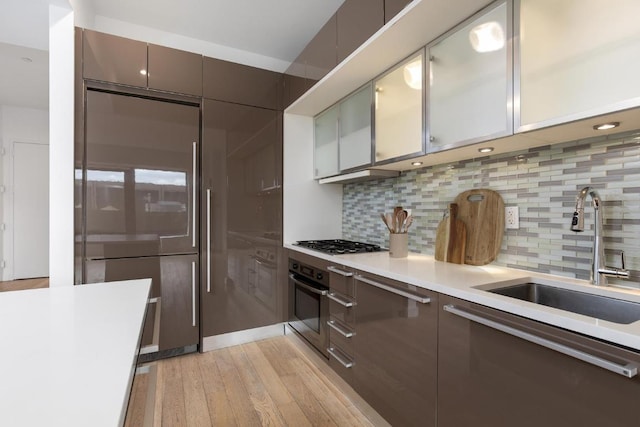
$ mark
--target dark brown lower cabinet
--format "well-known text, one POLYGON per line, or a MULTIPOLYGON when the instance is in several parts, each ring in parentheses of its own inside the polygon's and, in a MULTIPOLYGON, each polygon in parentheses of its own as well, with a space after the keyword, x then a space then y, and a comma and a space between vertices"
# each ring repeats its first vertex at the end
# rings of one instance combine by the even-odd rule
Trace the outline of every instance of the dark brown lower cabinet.
POLYGON ((353 339, 356 353, 353 371, 354 379, 354 388, 373 408, 393 426, 436 426, 437 323, 438 294, 427 290, 376 276, 356 275, 357 313, 357 330, 353 339))
POLYGON ((357 305, 354 280, 354 272, 348 268, 333 264, 327 267, 330 275, 329 310, 330 317, 328 322, 329 344, 329 365, 348 383, 353 386, 353 374, 355 363, 355 357, 354 338, 356 334, 356 315, 357 305))
POLYGON ((604 364, 615 370, 625 370, 624 365, 640 366, 640 354, 568 331, 457 299, 440 295, 438 358, 438 427, 486 426, 499 427, 516 426, 523 427, 612 426, 623 427, 640 426, 640 410, 637 403, 640 392, 640 379, 637 375, 632 378, 597 366, 604 364), (574 355, 583 355, 589 362, 577 359, 574 355), (543 346, 550 343, 556 350, 543 346))

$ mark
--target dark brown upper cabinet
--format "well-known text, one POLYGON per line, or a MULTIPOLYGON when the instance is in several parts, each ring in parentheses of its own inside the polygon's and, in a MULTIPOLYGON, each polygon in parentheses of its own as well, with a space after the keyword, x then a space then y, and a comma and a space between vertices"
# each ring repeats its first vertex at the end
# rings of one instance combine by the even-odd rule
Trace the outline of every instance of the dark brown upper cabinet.
POLYGON ((203 68, 203 93, 206 98, 277 110, 281 103, 280 89, 282 85, 280 73, 230 62, 212 58, 205 57, 203 68))
POLYGON ((384 0, 384 22, 385 24, 391 20, 394 17, 413 0, 384 0))
POLYGON ((346 0, 336 13, 337 21, 337 63, 341 62, 368 39, 372 35, 384 25, 384 0, 346 0))
POLYGON ((148 88, 190 95, 202 96, 203 76, 203 56, 197 54, 152 44, 148 44, 148 88))
POLYGON ((83 52, 83 78, 141 87, 147 87, 147 44, 143 42, 84 29, 83 52))
POLYGON ((316 35, 308 44, 301 55, 303 61, 305 65, 305 77, 315 82, 322 78, 338 64, 336 48, 337 44, 337 18, 335 13, 325 24, 316 35))

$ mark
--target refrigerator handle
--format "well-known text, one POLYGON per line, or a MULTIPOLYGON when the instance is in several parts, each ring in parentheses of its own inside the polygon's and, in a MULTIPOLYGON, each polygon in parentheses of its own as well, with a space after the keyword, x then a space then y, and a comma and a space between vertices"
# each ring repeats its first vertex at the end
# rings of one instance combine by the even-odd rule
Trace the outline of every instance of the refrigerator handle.
POLYGON ((206 189, 207 199, 207 209, 206 213, 207 229, 207 293, 211 293, 211 189, 206 189))
POLYGON ((196 327, 196 262, 192 260, 192 326, 196 327))
POLYGON ((197 144, 194 140, 192 147, 192 247, 196 248, 196 199, 197 195, 196 191, 197 175, 197 144))

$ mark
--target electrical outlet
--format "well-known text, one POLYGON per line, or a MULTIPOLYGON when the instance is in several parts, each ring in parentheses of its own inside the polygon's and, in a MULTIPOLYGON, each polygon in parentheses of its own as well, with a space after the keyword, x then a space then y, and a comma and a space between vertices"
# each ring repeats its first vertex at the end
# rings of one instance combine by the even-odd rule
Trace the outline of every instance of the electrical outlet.
POLYGON ((519 208, 516 206, 505 207, 505 221, 506 229, 519 229, 519 208))

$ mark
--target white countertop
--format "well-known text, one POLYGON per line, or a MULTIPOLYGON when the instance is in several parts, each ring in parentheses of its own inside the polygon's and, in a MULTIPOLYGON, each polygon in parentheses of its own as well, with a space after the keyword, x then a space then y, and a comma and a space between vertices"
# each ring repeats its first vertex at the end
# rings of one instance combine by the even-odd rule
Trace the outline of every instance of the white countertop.
POLYGON ((137 356, 138 346, 152 279, 150 279, 0 293, 0 426, 116 427, 123 424, 137 356))
POLYGON ((284 244, 285 248, 329 261, 341 265, 403 282, 549 324, 635 349, 640 351, 640 321, 629 324, 619 324, 532 303, 505 296, 494 294, 481 289, 489 285, 499 283, 506 285, 531 281, 640 303, 640 291, 611 287, 595 287, 587 281, 515 269, 488 265, 482 266, 460 265, 435 260, 432 256, 410 253, 407 258, 391 258, 388 252, 380 252, 343 255, 332 255, 299 247, 292 244, 284 244))

